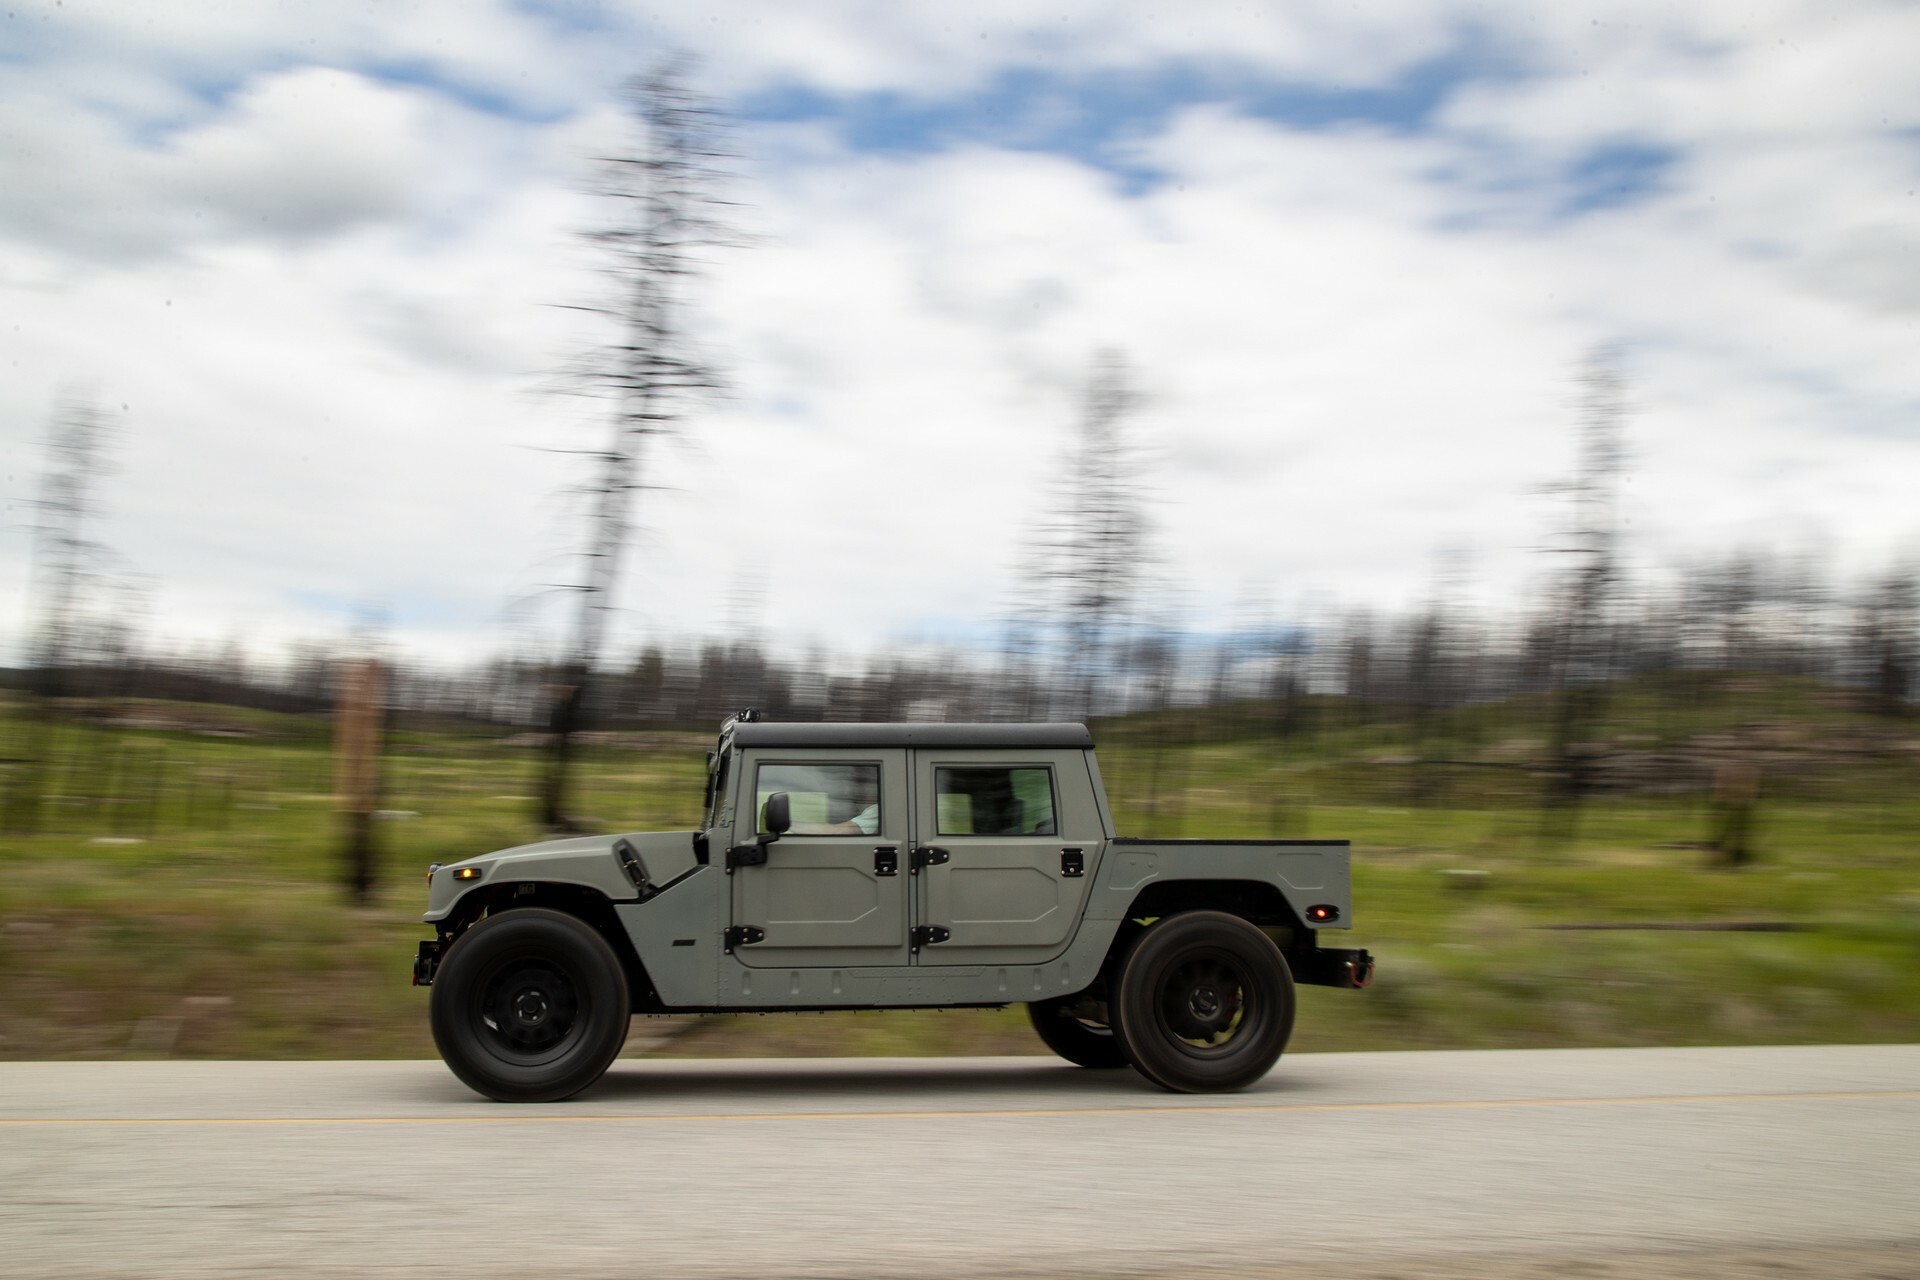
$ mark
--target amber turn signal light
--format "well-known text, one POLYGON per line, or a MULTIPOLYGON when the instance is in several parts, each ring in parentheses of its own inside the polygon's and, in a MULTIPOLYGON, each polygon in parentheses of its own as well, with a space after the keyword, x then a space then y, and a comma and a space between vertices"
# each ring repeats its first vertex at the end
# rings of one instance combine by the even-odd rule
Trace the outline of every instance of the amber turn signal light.
POLYGON ((1310 922, 1321 923, 1333 921, 1339 919, 1339 908, 1330 904, 1319 904, 1308 907, 1306 914, 1310 922))

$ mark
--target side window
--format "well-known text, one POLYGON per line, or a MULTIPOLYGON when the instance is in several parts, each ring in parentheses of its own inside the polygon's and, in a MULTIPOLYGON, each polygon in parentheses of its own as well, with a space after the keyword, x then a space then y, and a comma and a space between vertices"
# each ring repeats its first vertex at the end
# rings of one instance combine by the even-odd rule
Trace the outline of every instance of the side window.
POLYGON ((1054 802, 1050 768, 1042 767, 935 767, 936 815, 940 835, 1056 835, 1054 802))
POLYGON ((880 829, 880 766, 876 764, 813 763, 769 763, 759 765, 756 782, 756 830, 766 832, 765 809, 769 796, 784 791, 789 797, 792 826, 788 835, 876 834, 880 829))

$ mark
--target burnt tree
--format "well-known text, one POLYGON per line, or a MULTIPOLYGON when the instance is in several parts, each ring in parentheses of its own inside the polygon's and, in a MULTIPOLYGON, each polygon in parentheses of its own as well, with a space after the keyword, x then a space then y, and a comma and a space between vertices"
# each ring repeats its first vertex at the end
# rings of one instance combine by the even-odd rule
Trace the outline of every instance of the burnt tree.
POLYGON ((86 648, 89 600, 101 580, 105 549, 90 537, 98 483, 106 469, 112 426, 107 414, 85 398, 70 398, 57 408, 46 441, 47 461, 35 507, 29 697, 16 754, 10 762, 1 827, 11 834, 32 834, 40 830, 61 699, 75 692, 73 682, 86 648))
POLYGON ((1593 786, 1594 736, 1607 710, 1607 684, 1613 673, 1613 612, 1619 585, 1618 493, 1625 457, 1622 434, 1625 411, 1625 378, 1615 351, 1595 350, 1582 369, 1579 455, 1574 476, 1553 488, 1568 499, 1569 520, 1562 551, 1571 561, 1558 580, 1552 624, 1551 672, 1556 704, 1550 726, 1546 835, 1567 840, 1575 833, 1580 805, 1593 786))
POLYGON ((611 211, 607 224, 585 233, 599 251, 612 296, 605 305, 581 308, 602 315, 617 329, 614 337, 571 371, 570 388, 610 401, 605 448, 588 452, 594 470, 585 488, 589 503, 583 571, 569 589, 576 595, 567 646, 549 693, 550 752, 538 799, 540 821, 551 829, 568 829, 567 787, 576 734, 583 729, 590 684, 604 653, 608 619, 632 537, 634 494, 641 489, 648 445, 677 427, 688 409, 716 387, 716 374, 696 357, 684 324, 688 287, 699 273, 702 250, 725 240, 715 216, 720 116, 704 98, 685 87, 679 65, 669 64, 631 85, 627 101, 636 127, 632 152, 603 159, 601 193, 611 211))
POLYGON ((1116 351, 1097 354, 1074 431, 1061 466, 1051 519, 1041 530, 1029 575, 1027 624, 1066 716, 1079 719, 1123 709, 1125 693, 1114 693, 1125 681, 1126 634, 1142 589, 1149 537, 1138 454, 1125 427, 1138 402, 1126 359, 1116 351))

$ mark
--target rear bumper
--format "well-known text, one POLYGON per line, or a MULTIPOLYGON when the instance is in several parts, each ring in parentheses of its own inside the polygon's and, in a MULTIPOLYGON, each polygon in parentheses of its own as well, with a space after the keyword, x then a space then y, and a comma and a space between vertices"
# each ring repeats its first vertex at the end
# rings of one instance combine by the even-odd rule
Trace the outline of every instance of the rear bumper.
POLYGON ((1366 949, 1316 948, 1285 953, 1295 981, 1299 983, 1350 989, 1362 989, 1369 985, 1374 975, 1374 960, 1366 949))

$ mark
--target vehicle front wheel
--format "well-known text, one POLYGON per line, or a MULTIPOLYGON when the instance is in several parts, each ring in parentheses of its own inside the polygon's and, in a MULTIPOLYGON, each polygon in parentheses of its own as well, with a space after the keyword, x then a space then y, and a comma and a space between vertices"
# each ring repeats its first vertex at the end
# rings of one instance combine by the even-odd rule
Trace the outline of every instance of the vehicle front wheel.
POLYGON ((606 941, 588 925, 566 914, 538 908, 522 908, 491 916, 465 933, 447 952, 431 988, 430 1021, 437 1048, 454 1074, 475 1091, 501 1102, 557 1102, 597 1081, 621 1050, 630 1022, 629 989, 620 961, 606 941))
POLYGON ((1124 1050, 1110 1027, 1076 1017, 1073 1011, 1079 1002, 1078 996, 1028 1003, 1027 1010, 1031 1023, 1042 1041, 1058 1056, 1078 1066, 1094 1069, 1110 1069, 1129 1065, 1124 1050))
POLYGON ((1162 918, 1141 934, 1120 969, 1116 998, 1111 1003, 1115 1031, 1135 1069, 1154 1083, 1176 1092, 1228 1091, 1246 1087, 1266 1074, 1284 1050, 1294 1022, 1295 1002, 1291 973, 1276 945, 1250 922, 1223 912, 1193 911, 1162 918))

